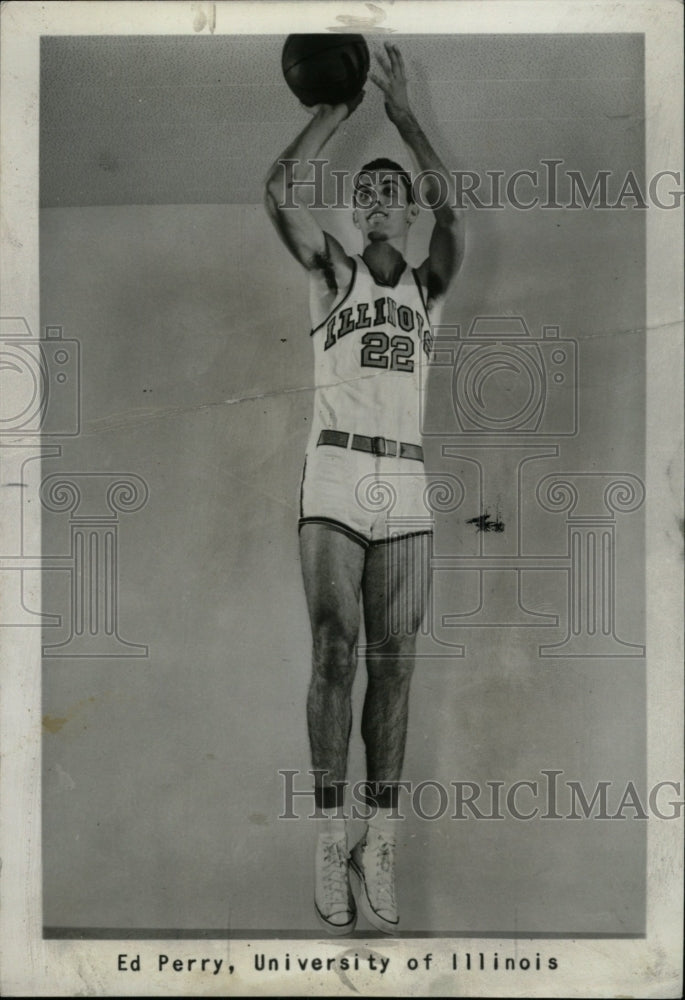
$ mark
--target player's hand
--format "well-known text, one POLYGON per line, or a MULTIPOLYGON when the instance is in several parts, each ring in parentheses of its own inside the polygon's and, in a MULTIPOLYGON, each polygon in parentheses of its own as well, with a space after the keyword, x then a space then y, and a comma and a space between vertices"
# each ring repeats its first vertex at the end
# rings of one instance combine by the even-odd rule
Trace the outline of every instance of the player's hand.
POLYGON ((396 124, 402 118, 412 114, 408 99, 406 73, 402 55, 398 47, 387 41, 384 44, 385 51, 376 51, 374 54, 382 73, 369 72, 369 76, 384 94, 386 111, 391 121, 396 124))
POLYGON ((363 89, 358 95, 346 102, 338 105, 324 104, 317 104, 312 106, 308 106, 300 102, 304 110, 309 114, 313 116, 326 117, 330 116, 337 117, 341 121, 349 117, 363 101, 366 92, 363 89))
POLYGON ((360 104, 363 100, 366 92, 362 89, 355 97, 346 102, 347 112, 346 117, 350 117, 360 104))

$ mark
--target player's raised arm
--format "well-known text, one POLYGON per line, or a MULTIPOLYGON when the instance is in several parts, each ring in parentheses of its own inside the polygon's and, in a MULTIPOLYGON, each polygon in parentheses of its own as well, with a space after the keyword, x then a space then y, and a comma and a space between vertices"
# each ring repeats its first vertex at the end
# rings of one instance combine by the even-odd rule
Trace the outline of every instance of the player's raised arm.
POLYGON ((312 180, 313 170, 310 161, 317 158, 322 149, 341 123, 356 108, 363 98, 363 92, 348 104, 329 105, 321 104, 309 110, 313 113, 311 120, 290 145, 283 151, 270 168, 266 179, 265 202, 266 209, 284 243, 297 260, 308 270, 323 270, 347 266, 347 257, 337 241, 323 231, 307 204, 313 200, 311 186, 300 182, 312 180))
POLYGON ((435 223, 430 242, 428 256, 417 271, 428 293, 428 304, 442 297, 461 266, 465 248, 463 213, 454 208, 454 181, 425 135, 410 106, 407 94, 407 82, 403 58, 397 46, 386 41, 385 52, 376 53, 381 72, 369 74, 383 92, 387 114, 398 130, 420 171, 436 172, 444 178, 442 186, 435 176, 427 174, 421 189, 422 196, 433 208, 435 223))

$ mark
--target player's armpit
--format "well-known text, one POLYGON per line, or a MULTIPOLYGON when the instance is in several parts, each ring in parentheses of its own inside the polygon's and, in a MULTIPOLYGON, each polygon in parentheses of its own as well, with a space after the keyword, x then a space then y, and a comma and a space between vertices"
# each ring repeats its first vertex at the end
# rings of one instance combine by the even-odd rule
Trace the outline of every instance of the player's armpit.
POLYGON ((317 328, 329 317, 331 312, 348 294, 354 279, 355 269, 354 261, 347 255, 338 241, 330 233, 324 233, 326 244, 326 251, 316 259, 315 265, 310 271, 310 306, 313 330, 317 328))
POLYGON ((315 254, 311 269, 313 278, 319 275, 327 293, 337 298, 341 292, 346 292, 352 275, 353 265, 351 260, 337 239, 329 233, 323 232, 325 245, 323 251, 315 254))
POLYGON ((460 214, 451 210, 440 219, 436 211, 436 220, 431 236, 428 255, 418 269, 418 276, 427 293, 428 304, 444 296, 459 270, 463 260, 465 248, 464 226, 460 214))

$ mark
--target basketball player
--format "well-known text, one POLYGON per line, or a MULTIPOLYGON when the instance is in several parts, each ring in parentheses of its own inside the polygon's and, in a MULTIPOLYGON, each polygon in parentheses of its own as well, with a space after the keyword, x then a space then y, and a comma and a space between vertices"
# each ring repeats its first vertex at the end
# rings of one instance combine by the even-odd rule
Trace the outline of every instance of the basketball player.
POLYGON ((406 740, 409 691, 416 636, 426 606, 431 535, 424 498, 423 452, 420 442, 420 382, 426 370, 431 318, 458 270, 463 256, 462 225, 454 208, 449 176, 419 125, 409 103, 403 59, 397 47, 387 42, 371 77, 383 93, 386 111, 420 170, 433 172, 422 189, 422 197, 435 206, 428 256, 415 271, 405 261, 409 231, 419 213, 409 175, 393 161, 377 160, 362 168, 355 191, 354 223, 362 236, 362 256, 350 256, 332 234, 323 231, 307 206, 309 188, 296 184, 312 171, 307 162, 316 157, 339 126, 358 106, 363 94, 347 105, 317 105, 311 121, 273 165, 266 181, 266 207, 285 245, 309 273, 312 332, 316 370, 315 415, 301 484, 300 555, 313 639, 313 664, 307 707, 316 810, 323 819, 315 859, 315 907, 320 922, 330 934, 347 934, 356 926, 356 904, 349 885, 349 870, 357 878, 359 907, 372 925, 386 934, 398 932, 394 868, 396 808, 406 740), (361 724, 367 763, 367 800, 371 817, 362 840, 348 853, 343 803, 351 722, 351 696, 362 602, 365 629, 367 685, 361 724), (386 511, 374 510, 373 486, 393 495, 392 518, 410 522, 404 531, 393 530, 386 511), (288 182, 296 208, 282 207, 288 182), (287 175, 283 160, 297 161, 293 173, 287 175), (442 199, 436 172, 444 178, 442 199))

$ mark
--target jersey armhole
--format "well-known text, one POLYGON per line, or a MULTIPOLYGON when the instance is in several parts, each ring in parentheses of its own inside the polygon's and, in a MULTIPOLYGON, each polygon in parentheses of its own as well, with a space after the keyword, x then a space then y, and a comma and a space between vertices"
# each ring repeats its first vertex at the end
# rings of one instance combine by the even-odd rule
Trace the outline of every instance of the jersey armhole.
POLYGON ((357 262, 356 258, 351 258, 352 262, 352 271, 348 288, 345 294, 338 302, 334 304, 329 312, 321 323, 311 329, 310 336, 312 336, 328 323, 331 317, 344 303, 350 296, 354 285, 357 273, 357 262))
POLYGON ((430 313, 427 304, 426 298, 416 269, 412 268, 412 274, 417 287, 422 304, 428 320, 430 323, 430 313))

